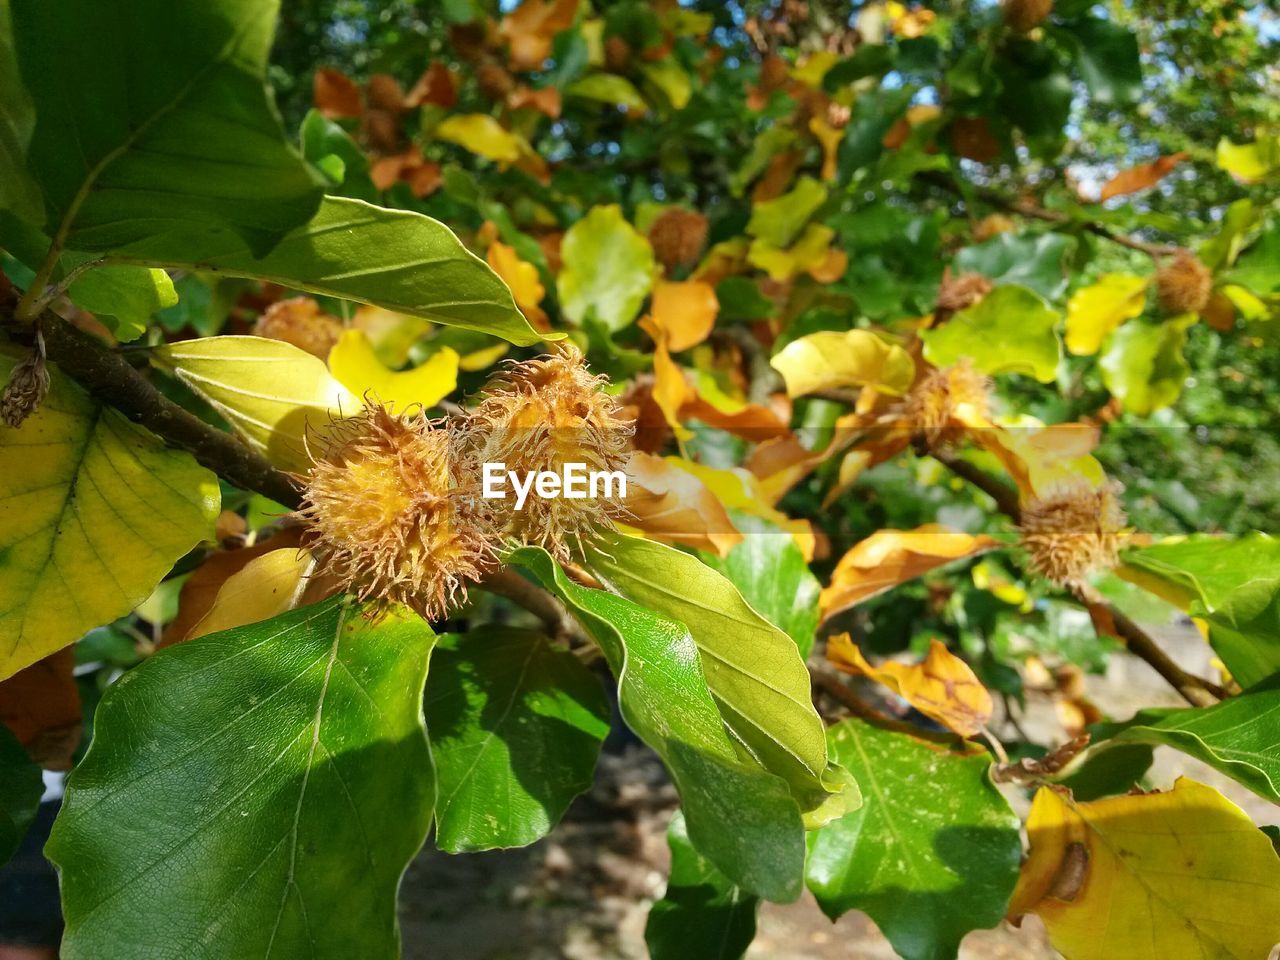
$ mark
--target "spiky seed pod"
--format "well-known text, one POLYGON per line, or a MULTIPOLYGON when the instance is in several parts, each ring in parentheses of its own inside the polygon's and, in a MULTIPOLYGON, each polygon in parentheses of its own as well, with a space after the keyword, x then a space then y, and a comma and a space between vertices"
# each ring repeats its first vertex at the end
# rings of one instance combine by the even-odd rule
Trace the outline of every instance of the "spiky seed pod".
POLYGON ((436 425, 417 412, 396 415, 377 403, 369 403, 359 416, 338 422, 323 454, 317 457, 306 485, 303 515, 308 528, 308 543, 323 570, 361 597, 404 603, 427 619, 438 619, 465 596, 466 582, 477 580, 495 565, 497 532, 479 497, 478 472, 458 459, 458 432, 450 425, 436 425))
POLYGON ((1005 24, 1010 28, 1021 33, 1027 33, 1039 26, 1051 13, 1053 6, 1053 0, 1002 0, 1001 6, 1005 24))
POLYGON ((12 368, 8 382, 0 396, 0 419, 8 426, 16 429, 39 408, 50 388, 50 376, 46 361, 43 337, 37 329, 35 346, 12 368))
POLYGON ((703 249, 708 234, 708 220, 703 214, 674 207, 665 211, 654 221, 649 230, 649 238, 654 250, 655 257, 670 271, 682 266, 688 266, 696 262, 703 249))
POLYGON ((991 291, 993 284, 987 277, 976 273, 963 273, 953 277, 945 276, 939 290, 937 305, 938 310, 950 314, 967 308, 977 303, 991 291))
POLYGON ((287 342, 323 360, 327 358, 330 350, 337 342, 343 331, 341 323, 334 317, 321 311, 317 302, 312 298, 303 296, 284 300, 271 304, 255 323, 253 333, 257 336, 287 342))
POLYGON ((1119 484, 1108 482, 1097 488, 1081 481, 1066 485, 1028 503, 1023 510, 1019 526, 1020 545, 1028 551, 1031 567, 1055 584, 1069 586, 1080 583, 1092 572, 1115 567, 1119 550, 1127 538, 1126 517, 1118 501, 1119 484))
POLYGON ((953 366, 931 372, 916 384, 906 399, 905 410, 913 431, 923 435, 931 447, 946 446, 959 440, 965 421, 988 420, 990 380, 975 369, 968 358, 963 358, 953 366))
POLYGON ((1011 232, 1016 229, 1016 224, 1013 219, 1003 214, 995 213, 987 216, 978 222, 974 229, 974 239, 980 243, 990 239, 1000 234, 1011 232))
POLYGON ((1158 302, 1166 315, 1175 315, 1200 312, 1208 303, 1212 285, 1212 275, 1206 266, 1193 254, 1186 250, 1181 250, 1157 272, 1156 281, 1158 302))
MULTIPOLYGON (((466 456, 478 472, 484 463, 501 463, 521 476, 538 471, 562 473, 565 464, 584 463, 586 471, 621 471, 629 453, 634 425, 622 416, 617 400, 601 391, 606 379, 588 372, 583 355, 573 349, 559 354, 515 364, 494 376, 483 390, 481 402, 468 415, 466 456)), ((529 497, 520 511, 512 510, 510 499, 485 501, 501 513, 504 536, 540 545, 563 560, 623 512, 620 485, 614 484, 611 496, 586 497, 582 499, 529 497)))
POLYGON ((479 88, 493 101, 503 101, 515 87, 515 80, 507 70, 495 61, 487 58, 476 70, 476 77, 479 88))

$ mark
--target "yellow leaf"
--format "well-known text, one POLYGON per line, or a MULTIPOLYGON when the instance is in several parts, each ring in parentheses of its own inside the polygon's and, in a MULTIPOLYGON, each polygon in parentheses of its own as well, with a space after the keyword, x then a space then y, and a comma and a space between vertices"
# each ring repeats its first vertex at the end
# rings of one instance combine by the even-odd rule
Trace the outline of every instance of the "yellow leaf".
POLYGON ((437 138, 454 143, 479 156, 501 163, 513 163, 521 158, 522 152, 520 138, 506 129, 494 118, 486 114, 450 115, 435 128, 437 138))
MULTIPOLYGON (((174 450, 115 410, 98 406, 77 386, 53 368, 50 389, 41 406, 16 429, 0 424, 0 680, 81 638, 87 631, 124 615, 146 599, 176 561, 211 534, 220 504, 218 479, 184 451, 174 450)), ((7 382, 15 357, 0 347, 0 382, 7 382)))
POLYGON ((333 417, 352 414, 361 407, 361 401, 338 382, 319 359, 287 343, 263 338, 225 335, 170 343, 152 352, 152 363, 171 373, 210 404, 236 429, 249 445, 265 455, 279 469, 304 473, 311 465, 306 443, 324 435, 333 417))
POLYGON ((474 372, 484 370, 507 354, 510 345, 505 342, 499 342, 492 346, 473 351, 460 357, 459 362, 459 369, 468 372, 474 372))
POLYGON ((659 457, 637 451, 632 453, 626 467, 628 486, 625 505, 629 515, 624 530, 638 532, 649 538, 672 544, 698 548, 726 556, 742 539, 721 503, 699 478, 659 457))
POLYGON ((1145 308, 1147 280, 1128 273, 1111 273, 1101 276, 1095 284, 1077 290, 1068 301, 1065 340, 1068 351, 1076 355, 1091 355, 1096 353, 1108 334, 1126 320, 1139 316, 1145 308))
POLYGON ((1180 777, 1171 792, 1115 797, 1080 804, 1046 786, 1037 792, 1027 824, 1030 850, 1010 905, 1010 917, 1034 912, 1044 921, 1054 947, 1069 960, 1170 960, 1193 957, 1208 960, 1265 960, 1280 936, 1280 865, 1270 839, 1255 827, 1247 815, 1211 787, 1180 777))
POLYGON ((255 557, 222 584, 209 610, 199 618, 182 639, 192 639, 213 633, 269 619, 298 606, 308 585, 307 579, 314 562, 309 553, 296 547, 282 547, 255 557))
POLYGON ((780 529, 790 533, 807 561, 812 559, 815 547, 815 537, 808 521, 792 519, 773 507, 759 479, 749 471, 743 468, 725 469, 713 467, 676 457, 667 457, 668 464, 698 478, 726 509, 735 510, 767 520, 780 529))
POLYGON ((841 558, 833 573, 831 583, 820 594, 819 609, 824 620, 931 570, 962 558, 972 557, 1000 546, 999 542, 989 537, 950 530, 938 524, 927 524, 910 531, 890 529, 880 530, 858 543, 841 558))
POLYGON ((833 127, 823 117, 815 115, 809 119, 809 129, 821 145, 823 152, 823 165, 821 171, 821 175, 824 180, 833 180, 837 172, 837 156, 839 145, 844 139, 845 133, 844 129, 833 127))
POLYGON ((891 344, 865 329, 844 331, 823 331, 793 340, 769 362, 782 375, 790 397, 799 397, 819 390, 855 386, 872 386, 885 393, 900 395, 910 387, 915 375, 914 361, 902 347, 891 344))
POLYGON ((692 392, 683 372, 670 355, 667 332, 646 316, 638 320, 638 325, 653 338, 655 344, 654 357, 654 384, 652 390, 653 398, 678 439, 687 440, 693 434, 681 424, 679 416, 681 407, 692 392))
MULTIPOLYGON (((403 314, 372 305, 361 305, 357 309, 352 320, 352 326, 365 332, 382 362, 393 368, 406 364, 412 346, 430 331, 432 324, 424 319, 403 314)), ((328 349, 319 355, 322 360, 327 359, 328 349)))
POLYGON ((846 632, 828 640, 827 656, 834 665, 847 672, 863 675, 889 688, 922 713, 964 737, 978 735, 990 719, 994 708, 991 696, 964 661, 955 656, 936 638, 931 641, 930 651, 922 663, 910 665, 889 661, 877 668, 869 664, 846 632))
POLYGON ((1236 144, 1226 138, 1222 138, 1217 145, 1216 160, 1218 167, 1226 171, 1238 180, 1249 183, 1261 181, 1280 168, 1280 137, 1262 135, 1252 143, 1236 144))
POLYGON ((667 348, 674 353, 686 350, 704 341, 710 333, 720 308, 714 288, 709 284, 698 281, 660 282, 654 290, 651 308, 651 321, 667 333, 667 348))
POLYGON ((820 89, 824 75, 839 61, 839 56, 835 52, 824 50, 818 50, 806 57, 801 65, 792 69, 791 74, 794 79, 814 89, 820 89))
POLYGON ((329 365, 333 376, 355 396, 368 396, 401 411, 415 404, 432 407, 456 388, 460 357, 453 349, 443 346, 420 365, 402 372, 392 371, 379 360, 367 336, 360 330, 347 330, 330 352, 329 365))
POLYGON ((1100 462, 1090 454, 1100 438, 1097 425, 1082 423, 1066 423, 1046 426, 1030 416, 1023 416, 1015 422, 989 426, 972 434, 979 443, 999 459, 1015 482, 1024 500, 1044 496, 1063 484, 1078 484, 1082 479, 1095 489, 1105 482, 1106 474, 1100 462))
POLYGON ((536 329, 543 330, 549 329, 547 317, 540 305, 545 295, 545 290, 535 266, 520 259, 513 247, 495 241, 489 245, 486 257, 488 264, 509 286, 517 305, 536 329))
POLYGON ((747 257, 749 263, 767 272, 771 279, 781 282, 807 270, 820 269, 827 261, 834 230, 822 224, 809 224, 794 245, 784 251, 762 236, 751 241, 747 257))

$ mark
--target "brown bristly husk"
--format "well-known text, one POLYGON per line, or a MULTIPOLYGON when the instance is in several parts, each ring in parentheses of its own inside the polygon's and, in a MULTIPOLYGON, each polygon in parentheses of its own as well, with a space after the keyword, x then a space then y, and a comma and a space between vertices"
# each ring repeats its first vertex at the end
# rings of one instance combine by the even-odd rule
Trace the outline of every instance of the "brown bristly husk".
POLYGON ((1206 266, 1193 254, 1186 250, 1180 250, 1173 258, 1158 271, 1156 278, 1157 298, 1163 313, 1172 316, 1201 311, 1208 303, 1212 286, 1212 275, 1206 266))
POLYGON ((1031 565, 1036 571, 1054 583, 1065 586, 1081 584, 1090 573, 1114 567, 1118 560, 1118 552, 1127 540, 1126 517, 1118 501, 1119 484, 1110 481, 1096 488, 1082 480, 1076 483, 1067 484, 1029 502, 1022 510, 1019 526, 1020 544, 1028 553, 1031 565))
POLYGON ((1007 26, 1020 33, 1027 33, 1039 26, 1051 13, 1053 6, 1053 0, 1001 0, 1003 18, 1007 26))
POLYGON ((989 398, 990 380, 976 369, 968 358, 963 358, 954 365, 943 369, 933 370, 915 385, 905 400, 905 412, 914 432, 923 435, 931 447, 948 445, 958 440, 965 426, 959 416, 961 407, 967 407, 968 419, 988 420, 990 412, 989 398))
POLYGON ((993 285, 989 278, 977 273, 963 273, 953 277, 946 275, 940 287, 937 302, 938 312, 949 314, 963 310, 977 303, 992 290, 993 285))
POLYGON ((302 515, 309 529, 308 546, 319 560, 319 571, 332 575, 361 598, 404 603, 428 620, 440 618, 465 598, 466 586, 495 567, 498 536, 489 513, 480 507, 478 472, 460 460, 457 428, 447 423, 433 423, 416 410, 395 414, 376 402, 369 402, 360 415, 336 424, 307 481, 302 515))
POLYGON ((675 207, 665 211, 655 219, 648 232, 655 256, 669 271, 693 264, 702 252, 708 234, 708 220, 703 214, 675 207))
MULTIPOLYGON (((617 400, 602 391, 606 378, 589 373, 582 354, 569 347, 558 354, 514 364, 496 374, 485 387, 479 404, 468 413, 465 440, 466 459, 479 471, 484 463, 501 463, 519 474, 541 471, 561 472, 567 463, 583 463, 587 471, 621 471, 630 451, 634 424, 621 415, 617 400)), ((613 496, 581 499, 528 497, 521 512, 513 511, 510 499, 485 501, 504 519, 497 521, 506 537, 542 546, 560 559, 568 559, 583 543, 624 513, 616 487, 613 496)))

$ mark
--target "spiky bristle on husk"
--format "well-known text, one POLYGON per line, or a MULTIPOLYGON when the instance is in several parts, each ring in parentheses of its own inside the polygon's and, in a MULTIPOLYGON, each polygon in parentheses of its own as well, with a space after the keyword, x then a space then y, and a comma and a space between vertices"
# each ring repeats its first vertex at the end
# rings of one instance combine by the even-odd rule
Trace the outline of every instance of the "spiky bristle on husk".
POLYGON ((309 529, 308 542, 322 569, 361 597, 404 603, 428 619, 438 619, 465 596, 466 582, 477 580, 495 566, 498 533, 488 512, 480 507, 478 472, 459 460, 457 429, 448 424, 434 424, 417 411, 395 414, 373 401, 357 416, 335 424, 329 441, 315 461, 306 486, 303 516, 309 529))
POLYGON ((960 311, 974 305, 984 298, 994 288, 991 280, 984 275, 970 272, 953 276, 945 276, 939 290, 937 301, 937 310, 948 314, 960 311))
POLYGON ((1019 524, 1020 544, 1028 553, 1032 568, 1056 584, 1068 586, 1081 583, 1089 574, 1116 566, 1119 551, 1127 539, 1126 517, 1118 501, 1119 483, 1109 482, 1095 488, 1084 481, 1065 485, 1033 500, 1024 507, 1019 524))
POLYGON ((658 216, 650 227, 648 234, 655 256, 669 271, 693 264, 701 253, 708 234, 708 221, 705 215, 673 206, 658 216))
MULTIPOLYGON (((505 463, 505 469, 522 475, 539 471, 562 473, 565 464, 582 463, 587 471, 621 471, 629 454, 635 424, 621 415, 618 401, 601 390, 606 378, 590 374, 580 352, 568 349, 559 354, 514 364, 493 377, 484 389, 481 401, 467 416, 466 457, 479 468, 486 463, 505 463)), ((512 511, 509 500, 486 501, 501 513, 504 536, 540 545, 563 560, 601 528, 624 513, 617 484, 612 495, 580 499, 528 497, 521 511, 512 511)))
POLYGON ((913 431, 923 435, 932 447, 956 442, 965 424, 988 420, 990 415, 989 398, 990 380, 974 368, 969 358, 963 358, 953 366, 932 371, 918 382, 906 399, 905 412, 913 431))
POLYGON ((1170 316, 1201 311, 1208 302, 1212 287, 1212 275, 1208 269, 1195 255, 1185 250, 1180 250, 1173 259, 1159 270, 1156 278, 1157 298, 1163 312, 1170 316))

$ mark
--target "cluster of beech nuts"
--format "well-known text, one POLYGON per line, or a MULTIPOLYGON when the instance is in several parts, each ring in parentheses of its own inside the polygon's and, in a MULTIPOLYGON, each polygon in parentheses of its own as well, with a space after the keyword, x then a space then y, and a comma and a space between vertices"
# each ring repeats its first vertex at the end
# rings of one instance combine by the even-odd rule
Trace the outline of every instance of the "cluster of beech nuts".
POLYGON ((497 461, 518 472, 559 471, 568 463, 584 463, 589 470, 619 471, 631 446, 632 423, 620 417, 616 401, 602 390, 604 378, 590 374, 580 353, 568 350, 559 354, 510 366, 489 380, 476 407, 455 416, 430 420, 421 409, 394 411, 370 396, 359 415, 336 422, 313 458, 301 514, 308 528, 308 544, 322 571, 362 598, 403 603, 428 619, 439 619, 465 597, 466 587, 497 567, 502 549, 512 543, 538 544, 563 560, 622 512, 619 495, 582 499, 530 499, 521 511, 513 509, 512 500, 481 497, 482 464, 497 461))

